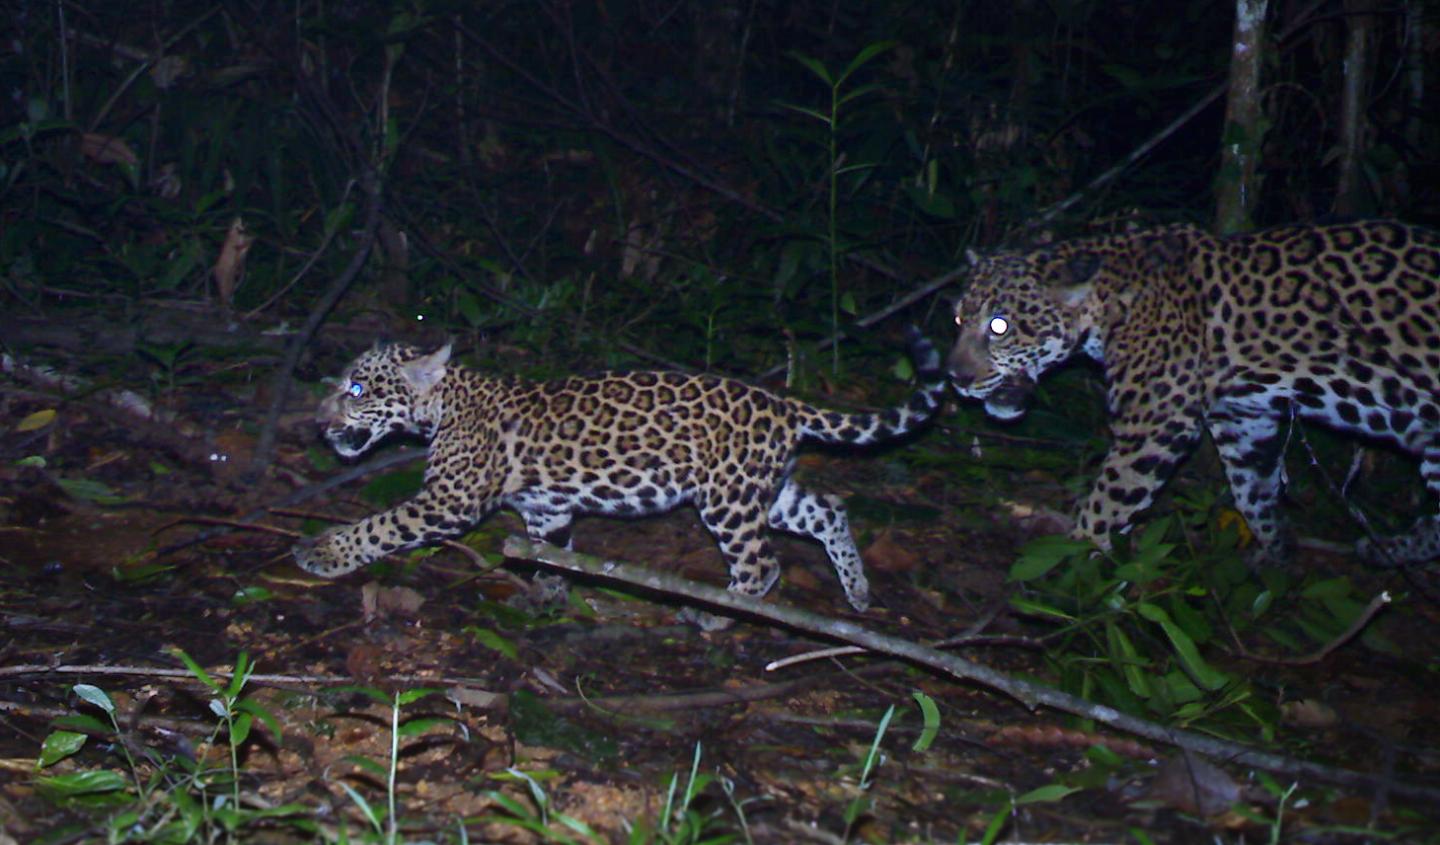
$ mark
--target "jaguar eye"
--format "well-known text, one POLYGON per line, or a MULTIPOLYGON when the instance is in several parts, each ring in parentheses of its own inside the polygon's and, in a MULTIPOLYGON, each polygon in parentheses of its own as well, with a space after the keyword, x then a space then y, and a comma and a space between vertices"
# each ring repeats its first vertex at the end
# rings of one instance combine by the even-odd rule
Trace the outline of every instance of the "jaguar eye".
POLYGON ((989 330, 993 336, 998 337, 1002 336, 1008 332, 1010 326, 1009 322, 1006 318, 999 316, 995 316, 990 319, 988 326, 989 330))
POLYGON ((352 398, 360 398, 364 392, 364 386, 358 382, 351 382, 347 388, 347 392, 352 398))

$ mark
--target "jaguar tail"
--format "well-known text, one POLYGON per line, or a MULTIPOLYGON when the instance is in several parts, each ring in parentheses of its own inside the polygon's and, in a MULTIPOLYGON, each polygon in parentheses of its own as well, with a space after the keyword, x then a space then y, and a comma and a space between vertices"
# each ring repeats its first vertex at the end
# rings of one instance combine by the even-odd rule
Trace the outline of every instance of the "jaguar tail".
POLYGON ((901 436, 915 430, 931 418, 938 409, 948 388, 939 353, 931 342, 914 325, 906 328, 906 338, 919 386, 904 405, 873 413, 846 413, 822 410, 805 404, 800 405, 801 421, 800 430, 803 438, 827 443, 865 445, 901 436))

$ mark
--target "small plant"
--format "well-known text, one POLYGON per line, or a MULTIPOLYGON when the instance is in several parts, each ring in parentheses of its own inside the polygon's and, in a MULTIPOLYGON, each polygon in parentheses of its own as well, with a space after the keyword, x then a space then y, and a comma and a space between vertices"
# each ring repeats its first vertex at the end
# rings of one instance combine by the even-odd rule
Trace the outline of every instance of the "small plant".
POLYGON ((531 804, 527 804, 496 790, 488 791, 486 796, 497 803, 505 811, 504 815, 484 817, 481 821, 502 823, 530 831, 540 836, 540 841, 574 845, 583 842, 604 843, 606 839, 583 822, 563 813, 553 812, 549 799, 536 774, 508 767, 503 776, 497 775, 498 779, 523 782, 527 786, 531 804), (576 840, 572 833, 582 838, 576 840), (556 824, 565 830, 556 829, 556 824))
POLYGON ((858 820, 872 808, 873 802, 868 793, 873 783, 870 778, 875 768, 883 759, 880 750, 880 745, 896 709, 892 703, 887 709, 879 721, 874 737, 863 763, 858 788, 859 794, 849 802, 843 816, 846 825, 842 839, 848 843, 858 820))
MULTIPOLYGON (((880 85, 870 84, 841 93, 848 79, 865 64, 896 45, 892 40, 871 43, 861 50, 842 71, 834 75, 820 60, 792 53, 793 58, 818 78, 830 91, 829 107, 822 110, 791 104, 783 104, 787 108, 820 121, 826 129, 827 175, 827 242, 831 313, 830 326, 832 337, 839 334, 839 314, 842 308, 842 300, 839 288, 839 263, 847 249, 842 250, 838 228, 839 180, 842 175, 872 169, 875 165, 867 163, 845 165, 839 149, 839 131, 842 107, 879 89, 880 85)), ((838 344, 832 344, 832 373, 839 374, 838 344)), ((845 309, 852 314, 855 310, 853 298, 849 298, 845 309)))
POLYGON ((442 691, 434 688, 422 688, 389 694, 372 687, 340 687, 339 691, 358 692, 390 710, 390 745, 387 760, 383 763, 358 755, 348 755, 345 760, 383 779, 386 789, 386 805, 378 808, 348 783, 339 782, 339 786, 350 798, 370 825, 376 839, 390 845, 400 841, 397 805, 397 777, 401 738, 417 736, 434 727, 451 724, 453 720, 446 717, 424 716, 401 721, 401 711, 405 706, 442 691))
POLYGON ((73 686, 76 696, 105 714, 106 722, 80 712, 54 721, 55 730, 44 740, 37 768, 43 770, 79 752, 91 736, 111 739, 110 749, 124 760, 130 778, 109 770, 90 770, 36 778, 36 790, 53 802, 67 806, 111 811, 104 824, 108 841, 173 842, 238 840, 242 832, 267 820, 282 820, 297 830, 313 830, 300 805, 292 804, 259 809, 247 808, 241 803, 239 750, 248 740, 254 720, 258 718, 279 742, 281 735, 275 718, 263 706, 242 696, 253 669, 245 652, 238 657, 229 683, 221 684, 183 652, 176 653, 192 674, 216 695, 208 705, 219 720, 208 741, 213 748, 224 732, 229 764, 222 770, 211 770, 185 756, 167 756, 156 749, 140 745, 120 726, 114 702, 101 688, 86 683, 73 686))
POLYGON ((142 344, 137 347, 137 352, 157 368, 151 375, 151 380, 159 394, 169 401, 173 400, 176 387, 193 381, 193 377, 182 377, 180 373, 190 365, 191 354, 195 348, 194 343, 186 342, 178 344, 142 344))
MULTIPOLYGON (((1275 713, 1252 695, 1250 681, 1214 667, 1205 652, 1218 648, 1243 649, 1242 641, 1260 637, 1292 653, 1330 642, 1363 617, 1366 608, 1346 579, 1314 579, 1297 584, 1275 567, 1252 572, 1240 550, 1243 524, 1208 497, 1181 501, 1180 520, 1169 516, 1155 521, 1134 537, 1117 537, 1113 551, 1099 552, 1090 543, 1061 536, 1041 537, 1026 545, 1009 575, 1021 588, 1010 600, 1020 613, 1058 625, 1046 650, 1066 690, 1138 715, 1166 717, 1178 724, 1204 723, 1211 730, 1233 731, 1247 724, 1268 740, 1274 732, 1275 713)), ((1374 647, 1386 647, 1377 633, 1363 638, 1374 647)))

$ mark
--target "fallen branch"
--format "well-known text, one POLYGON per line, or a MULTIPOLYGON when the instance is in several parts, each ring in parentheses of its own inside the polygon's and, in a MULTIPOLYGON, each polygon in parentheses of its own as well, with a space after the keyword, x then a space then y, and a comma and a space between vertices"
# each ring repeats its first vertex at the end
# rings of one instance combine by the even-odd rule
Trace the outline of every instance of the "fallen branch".
POLYGON ((1246 649, 1233 627, 1227 624, 1227 628, 1239 655, 1249 660, 1277 665, 1301 666, 1314 664, 1320 662, 1336 649, 1356 636, 1366 627, 1377 612, 1392 601, 1389 591, 1381 591, 1356 618, 1346 630, 1314 652, 1295 658, 1278 658, 1254 653, 1246 649))
MULTIPOLYGON (((204 685, 187 669, 174 669, 161 667, 72 664, 22 664, 0 667, 0 677, 64 675, 83 677, 112 676, 149 678, 204 685)), ((251 673, 246 677, 248 683, 307 691, 304 687, 354 685, 357 679, 349 675, 280 674, 251 673)), ((479 689, 473 679, 406 674, 386 676, 385 681, 396 686, 432 686, 445 685, 479 689)), ((207 673, 214 679, 229 680, 234 673, 225 670, 207 669, 207 673)))
POLYGON ((1244 766, 1363 789, 1383 788, 1419 801, 1440 802, 1440 786, 1419 784, 1412 779, 1397 781, 1381 776, 1283 756, 1234 742, 1166 726, 1127 714, 1036 683, 1026 681, 923 645, 788 606, 776 605, 630 563, 574 552, 513 535, 502 546, 505 556, 534 561, 555 569, 613 580, 748 615, 799 630, 857 645, 1000 691, 1033 709, 1044 707, 1091 719, 1110 728, 1244 766))

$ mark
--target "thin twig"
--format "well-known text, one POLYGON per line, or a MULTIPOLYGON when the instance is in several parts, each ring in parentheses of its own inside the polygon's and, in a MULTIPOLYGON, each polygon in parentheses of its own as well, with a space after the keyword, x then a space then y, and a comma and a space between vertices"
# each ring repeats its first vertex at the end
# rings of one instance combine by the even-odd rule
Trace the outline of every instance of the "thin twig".
MULTIPOLYGON (((249 525, 270 512, 281 512, 286 507, 309 499, 356 479, 398 464, 406 463, 423 458, 427 455, 427 450, 404 448, 386 452, 371 460, 346 470, 321 482, 306 487, 286 495, 272 505, 256 508, 236 518, 236 522, 249 525)), ((161 558, 227 533, 234 529, 224 526, 198 532, 193 536, 160 549, 155 554, 161 558)))
MULTIPOLYGON (((284 285, 262 303, 244 314, 242 319, 250 320, 267 310, 276 302, 288 294, 291 288, 301 280, 319 260, 340 230, 341 226, 337 225, 330 228, 325 232, 319 245, 311 251, 306 260, 284 285)), ((337 207, 343 207, 347 201, 354 186, 352 181, 346 185, 337 207)), ((324 219, 328 222, 331 218, 327 214, 324 219)))
POLYGON ((1032 708, 1046 707, 1097 721, 1111 728, 1241 765, 1358 788, 1373 789, 1382 785, 1416 800, 1440 802, 1440 787, 1412 781, 1392 782, 1382 776, 1286 757, 1234 742, 1167 726, 1119 712, 1037 683, 1016 678, 990 668, 904 639, 871 631, 858 625, 782 605, 777 605, 633 564, 569 551, 515 535, 506 540, 503 549, 507 556, 535 561, 560 570, 590 575, 677 596, 856 645, 916 663, 958 679, 975 682, 1010 696, 1032 708))
POLYGON ((382 212, 382 186, 380 176, 373 168, 367 167, 360 177, 359 184, 367 203, 365 224, 349 263, 314 306, 301 329, 291 338, 282 363, 276 370, 272 379, 271 402, 255 446, 253 459, 247 475, 258 480, 273 458, 279 418, 287 400, 294 371, 301 356, 319 327, 359 275, 373 247, 382 212))
MULTIPOLYGON (((46 664, 23 664, 0 667, 0 677, 63 675, 80 676, 119 676, 164 679, 201 683, 188 669, 174 669, 158 667, 75 664, 50 665, 46 664)), ((355 678, 348 675, 302 675, 254 673, 246 676, 247 681, 263 685, 314 686, 355 684, 355 678)), ((406 675, 387 676, 385 681, 398 685, 434 685, 439 684, 479 688, 475 679, 444 676, 406 675)), ((232 673, 225 670, 207 669, 207 673, 214 679, 230 680, 232 673)))
MULTIPOLYGON (((980 632, 992 622, 1002 606, 997 604, 959 634, 941 641, 930 643, 930 647, 937 649, 954 646, 992 643, 996 638, 980 636, 980 632)), ((815 660, 866 653, 867 649, 856 646, 842 646, 812 651, 783 658, 767 664, 764 669, 768 672, 815 660)), ((1026 638, 1004 637, 1005 643, 1033 647, 1040 645, 1039 641, 1026 638)))
POLYGON ((1393 600, 1388 591, 1382 591, 1371 601, 1346 630, 1319 649, 1311 654, 1295 658, 1280 658, 1252 653, 1243 644, 1232 626, 1226 621, 1227 628, 1239 654, 1247 659, 1270 664, 1299 666, 1318 663, 1339 647, 1360 633, 1378 611, 1393 600))

